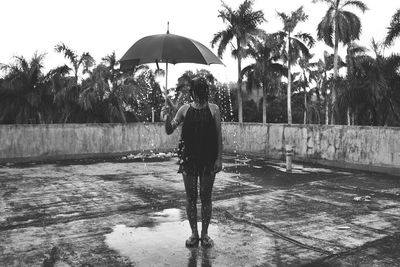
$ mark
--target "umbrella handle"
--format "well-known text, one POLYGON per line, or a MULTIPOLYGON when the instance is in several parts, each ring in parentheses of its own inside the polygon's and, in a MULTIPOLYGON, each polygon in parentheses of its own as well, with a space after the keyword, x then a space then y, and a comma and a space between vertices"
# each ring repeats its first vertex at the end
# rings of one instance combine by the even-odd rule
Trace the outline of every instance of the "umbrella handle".
POLYGON ((164 106, 168 107, 170 102, 172 101, 169 99, 167 90, 164 90, 164 98, 165 102, 164 100, 164 106))
POLYGON ((165 106, 168 107, 174 107, 174 105, 169 97, 165 94, 165 106))

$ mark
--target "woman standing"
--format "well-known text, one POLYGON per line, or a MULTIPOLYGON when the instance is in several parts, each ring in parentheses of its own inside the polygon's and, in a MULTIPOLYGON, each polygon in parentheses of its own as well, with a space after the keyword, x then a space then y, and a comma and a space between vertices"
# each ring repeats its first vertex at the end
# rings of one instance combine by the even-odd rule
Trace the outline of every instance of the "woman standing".
POLYGON ((211 197, 215 174, 222 170, 222 143, 220 111, 217 105, 208 102, 209 88, 207 81, 203 78, 198 78, 191 81, 189 91, 193 100, 192 103, 183 105, 178 111, 173 119, 168 115, 167 108, 163 108, 163 116, 166 120, 165 127, 167 134, 171 134, 177 127, 182 122, 182 129, 178 155, 180 159, 179 173, 182 173, 185 187, 187 201, 186 208, 187 215, 192 232, 192 234, 186 241, 186 247, 198 246, 200 240, 202 246, 209 247, 213 245, 213 241, 208 235, 208 227, 210 222, 212 210, 212 202, 211 197), (198 179, 200 182, 200 191, 202 224, 201 235, 199 238, 197 226, 197 215, 198 179))

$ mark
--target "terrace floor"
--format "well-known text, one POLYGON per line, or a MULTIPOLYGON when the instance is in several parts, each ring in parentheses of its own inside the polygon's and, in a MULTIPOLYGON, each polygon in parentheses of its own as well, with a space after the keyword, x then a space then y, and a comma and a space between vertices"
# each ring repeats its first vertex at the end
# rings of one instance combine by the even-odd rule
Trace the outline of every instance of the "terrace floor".
POLYGON ((400 177, 356 171, 333 169, 317 166, 294 165, 294 170, 290 173, 286 172, 281 162, 254 158, 237 162, 235 156, 224 155, 224 171, 217 175, 213 193, 213 216, 209 232, 215 243, 213 248, 185 248, 184 243, 190 232, 184 209, 185 192, 181 176, 177 172, 176 158, 161 160, 138 161, 134 159, 91 160, 0 166, 0 266, 345 266, 400 266, 400 177))

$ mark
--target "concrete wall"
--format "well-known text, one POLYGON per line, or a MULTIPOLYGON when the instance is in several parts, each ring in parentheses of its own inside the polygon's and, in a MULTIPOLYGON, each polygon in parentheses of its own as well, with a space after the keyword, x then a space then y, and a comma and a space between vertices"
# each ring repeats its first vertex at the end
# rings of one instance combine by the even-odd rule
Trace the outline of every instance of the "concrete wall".
POLYGON ((284 149, 287 144, 294 146, 294 160, 312 162, 341 167, 346 167, 367 170, 387 172, 393 174, 400 175, 400 128, 376 127, 344 126, 306 125, 296 125, 268 124, 264 125, 255 123, 248 123, 241 125, 234 123, 225 123, 223 127, 223 139, 225 151, 233 153, 245 153, 261 155, 270 158, 284 158, 284 149))
POLYGON ((19 161, 47 159, 74 158, 89 156, 99 156, 107 154, 114 154, 156 149, 163 150, 169 150, 176 147, 179 131, 170 136, 165 134, 163 123, 157 123, 153 124, 147 123, 133 123, 131 124, 60 124, 38 125, 0 125, 0 161, 19 161))
MULTIPOLYGON (((294 145, 294 160, 308 161, 337 166, 365 169, 388 172, 400 175, 400 128, 308 125, 295 125, 247 123, 242 124, 234 123, 222 123, 224 151, 230 153, 242 153, 259 155, 269 158, 284 158, 284 145, 289 144, 294 145)), ((131 124, 62 124, 40 125, 0 125, 0 161, 24 161, 44 159, 70 158, 116 154, 158 149, 163 150, 170 150, 177 147, 179 131, 170 136, 165 135, 163 123, 133 123, 131 124)))

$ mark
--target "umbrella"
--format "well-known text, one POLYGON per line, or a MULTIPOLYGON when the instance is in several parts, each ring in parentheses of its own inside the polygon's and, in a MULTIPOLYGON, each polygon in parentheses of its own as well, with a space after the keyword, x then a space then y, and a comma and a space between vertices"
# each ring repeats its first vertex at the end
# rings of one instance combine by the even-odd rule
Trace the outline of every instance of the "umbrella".
POLYGON ((166 34, 160 34, 147 36, 139 40, 131 46, 131 47, 120 60, 120 65, 123 70, 137 65, 149 63, 156 63, 158 68, 158 63, 166 63, 166 85, 165 89, 167 90, 168 78, 168 63, 176 64, 179 63, 194 63, 210 65, 211 64, 223 64, 223 62, 211 51, 205 46, 199 42, 185 37, 173 34, 169 34, 169 29, 166 34))
POLYGON ((162 34, 147 36, 136 42, 125 54, 120 60, 121 68, 128 68, 135 65, 150 63, 163 62, 175 64, 178 63, 184 63, 213 64, 223 64, 221 60, 215 55, 205 46, 199 42, 182 36, 166 33, 167 34, 162 34))

